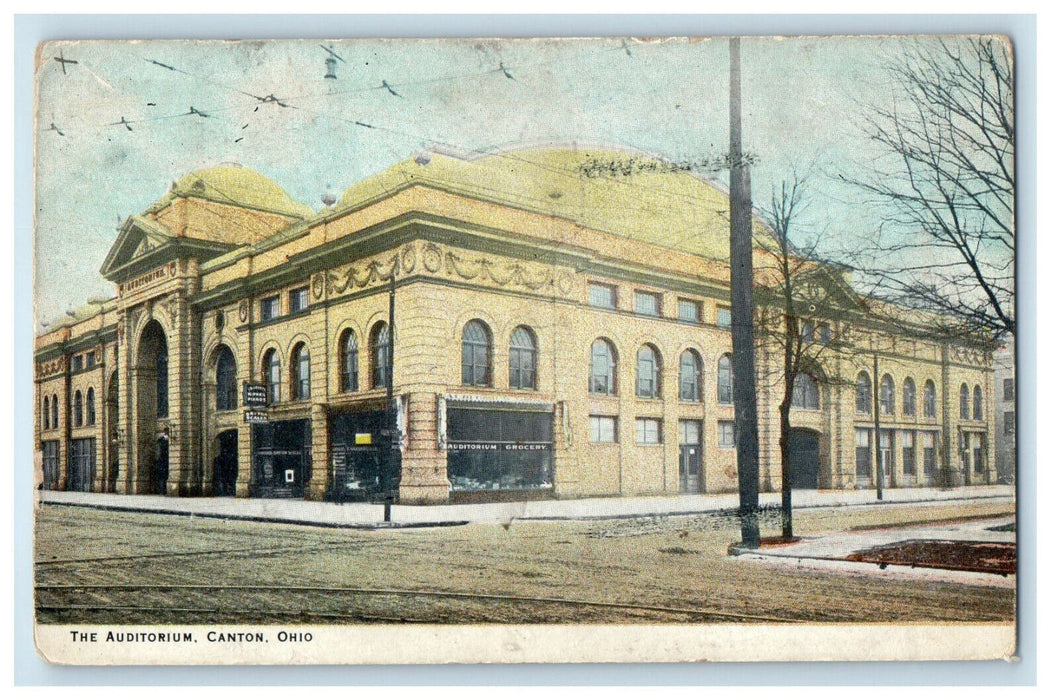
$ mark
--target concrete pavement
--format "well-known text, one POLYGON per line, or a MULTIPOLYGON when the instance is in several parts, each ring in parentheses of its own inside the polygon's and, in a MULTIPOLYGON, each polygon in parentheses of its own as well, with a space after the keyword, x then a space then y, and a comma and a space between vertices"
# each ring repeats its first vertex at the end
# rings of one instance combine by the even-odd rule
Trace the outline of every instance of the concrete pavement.
POLYGON ((759 549, 738 551, 737 561, 758 563, 779 568, 831 570, 893 579, 942 581, 1011 589, 1016 588, 1016 576, 968 571, 960 571, 914 566, 849 561, 845 558, 856 552, 912 541, 929 541, 933 540, 1008 543, 1016 543, 1016 532, 994 529, 1014 521, 1013 515, 982 520, 903 527, 889 527, 804 538, 795 543, 763 547, 759 549))
MULTIPOLYGON (((334 527, 386 527, 448 525, 471 523, 502 523, 519 520, 593 519, 697 514, 737 509, 739 494, 715 494, 524 501, 504 503, 411 506, 397 505, 391 506, 390 519, 386 520, 383 505, 363 503, 340 504, 289 499, 181 498, 174 497, 50 491, 37 491, 37 502, 103 509, 166 513, 191 516, 276 522, 334 527)), ((794 508, 836 507, 882 507, 886 505, 931 502, 947 502, 984 499, 1014 500, 1014 486, 995 485, 942 489, 926 488, 885 490, 882 502, 877 501, 875 490, 811 491, 793 491, 794 508)), ((761 493, 761 507, 778 507, 781 497, 779 493, 761 493)))

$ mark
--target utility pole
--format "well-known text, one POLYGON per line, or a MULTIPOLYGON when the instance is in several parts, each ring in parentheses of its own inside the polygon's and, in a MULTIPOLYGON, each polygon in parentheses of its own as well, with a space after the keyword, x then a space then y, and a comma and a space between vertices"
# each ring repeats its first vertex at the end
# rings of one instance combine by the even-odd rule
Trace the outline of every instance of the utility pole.
POLYGON ((759 501, 759 466, 756 379, 754 351, 752 236, 750 176, 742 151, 741 124, 741 91, 740 40, 736 37, 730 40, 730 251, 730 274, 733 362, 733 389, 742 546, 751 549, 760 548, 760 537, 758 517, 759 501))

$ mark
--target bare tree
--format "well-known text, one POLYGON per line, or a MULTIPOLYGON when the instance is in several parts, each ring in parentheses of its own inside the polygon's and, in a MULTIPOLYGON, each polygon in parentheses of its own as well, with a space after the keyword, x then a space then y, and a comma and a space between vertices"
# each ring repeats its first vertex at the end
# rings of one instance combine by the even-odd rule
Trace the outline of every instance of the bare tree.
POLYGON ((842 177, 868 195, 882 213, 876 241, 855 266, 876 284, 874 296, 893 302, 898 308, 923 310, 938 318, 938 331, 956 335, 987 333, 994 337, 1014 331, 1014 139, 1012 58, 1010 43, 1003 37, 977 36, 937 40, 919 40, 884 67, 894 86, 891 103, 868 105, 864 133, 878 149, 864 175, 842 177))
POLYGON ((790 413, 798 393, 802 407, 807 393, 815 386, 817 402, 820 386, 841 383, 840 375, 821 371, 827 361, 848 350, 849 346, 835 324, 833 328, 818 320, 852 302, 861 312, 866 310, 856 295, 841 282, 834 266, 819 259, 818 250, 822 233, 796 247, 791 238, 792 228, 806 206, 806 179, 795 174, 773 191, 770 204, 761 212, 771 228, 774 244, 765 248, 768 261, 758 278, 757 293, 759 300, 760 322, 757 327, 759 340, 781 355, 782 361, 776 377, 783 396, 779 404, 782 508, 781 513, 782 537, 788 539, 793 537, 792 508, 793 469, 790 442, 792 430, 790 413))

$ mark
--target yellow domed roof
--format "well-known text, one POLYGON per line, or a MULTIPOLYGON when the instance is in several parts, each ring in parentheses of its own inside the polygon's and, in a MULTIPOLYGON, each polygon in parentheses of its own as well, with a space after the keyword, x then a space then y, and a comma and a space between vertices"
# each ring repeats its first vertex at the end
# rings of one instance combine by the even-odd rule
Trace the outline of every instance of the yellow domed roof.
POLYGON ((273 180, 251 169, 235 165, 221 165, 191 172, 174 183, 170 192, 154 206, 166 204, 175 197, 195 197, 210 200, 215 202, 270 212, 300 219, 310 218, 314 213, 311 207, 295 201, 273 180))
MULTIPOLYGON (((351 206, 410 184, 419 182, 572 220, 585 227, 713 259, 729 258, 729 201, 726 193, 716 184, 688 172, 685 168, 636 151, 607 148, 548 147, 511 150, 468 159, 430 152, 398 164, 345 190, 339 206, 351 206)), ((771 248, 773 241, 762 221, 754 219, 754 230, 757 243, 771 248)))

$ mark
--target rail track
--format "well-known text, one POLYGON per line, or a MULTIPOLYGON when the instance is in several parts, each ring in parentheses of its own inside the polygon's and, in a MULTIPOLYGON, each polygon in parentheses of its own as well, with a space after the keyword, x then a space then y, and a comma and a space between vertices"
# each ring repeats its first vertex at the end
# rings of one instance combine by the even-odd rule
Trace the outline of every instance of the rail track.
MULTIPOLYGON (((399 615, 380 615, 358 610, 324 610, 323 601, 331 605, 355 605, 367 598, 454 600, 497 606, 561 607, 618 611, 637 611, 708 622, 796 623, 804 620, 779 616, 743 613, 710 608, 673 606, 542 596, 524 596, 456 591, 328 586, 307 586, 235 584, 38 584, 37 588, 37 612, 82 611, 122 613, 193 614, 233 617, 241 616, 274 617, 279 621, 293 617, 316 617, 337 620, 382 619, 405 622, 435 622, 435 618, 424 619, 399 615), (233 595, 245 605, 245 598, 261 597, 262 606, 238 607, 219 605, 206 606, 189 604, 189 599, 215 598, 233 595), (155 604, 135 605, 117 605, 113 599, 117 593, 149 594, 164 599, 155 604), (278 595, 297 595, 298 606, 276 605, 270 600, 278 595), (93 601, 85 601, 86 594, 97 598, 93 601)), ((488 610, 479 612, 489 618, 488 610)))

